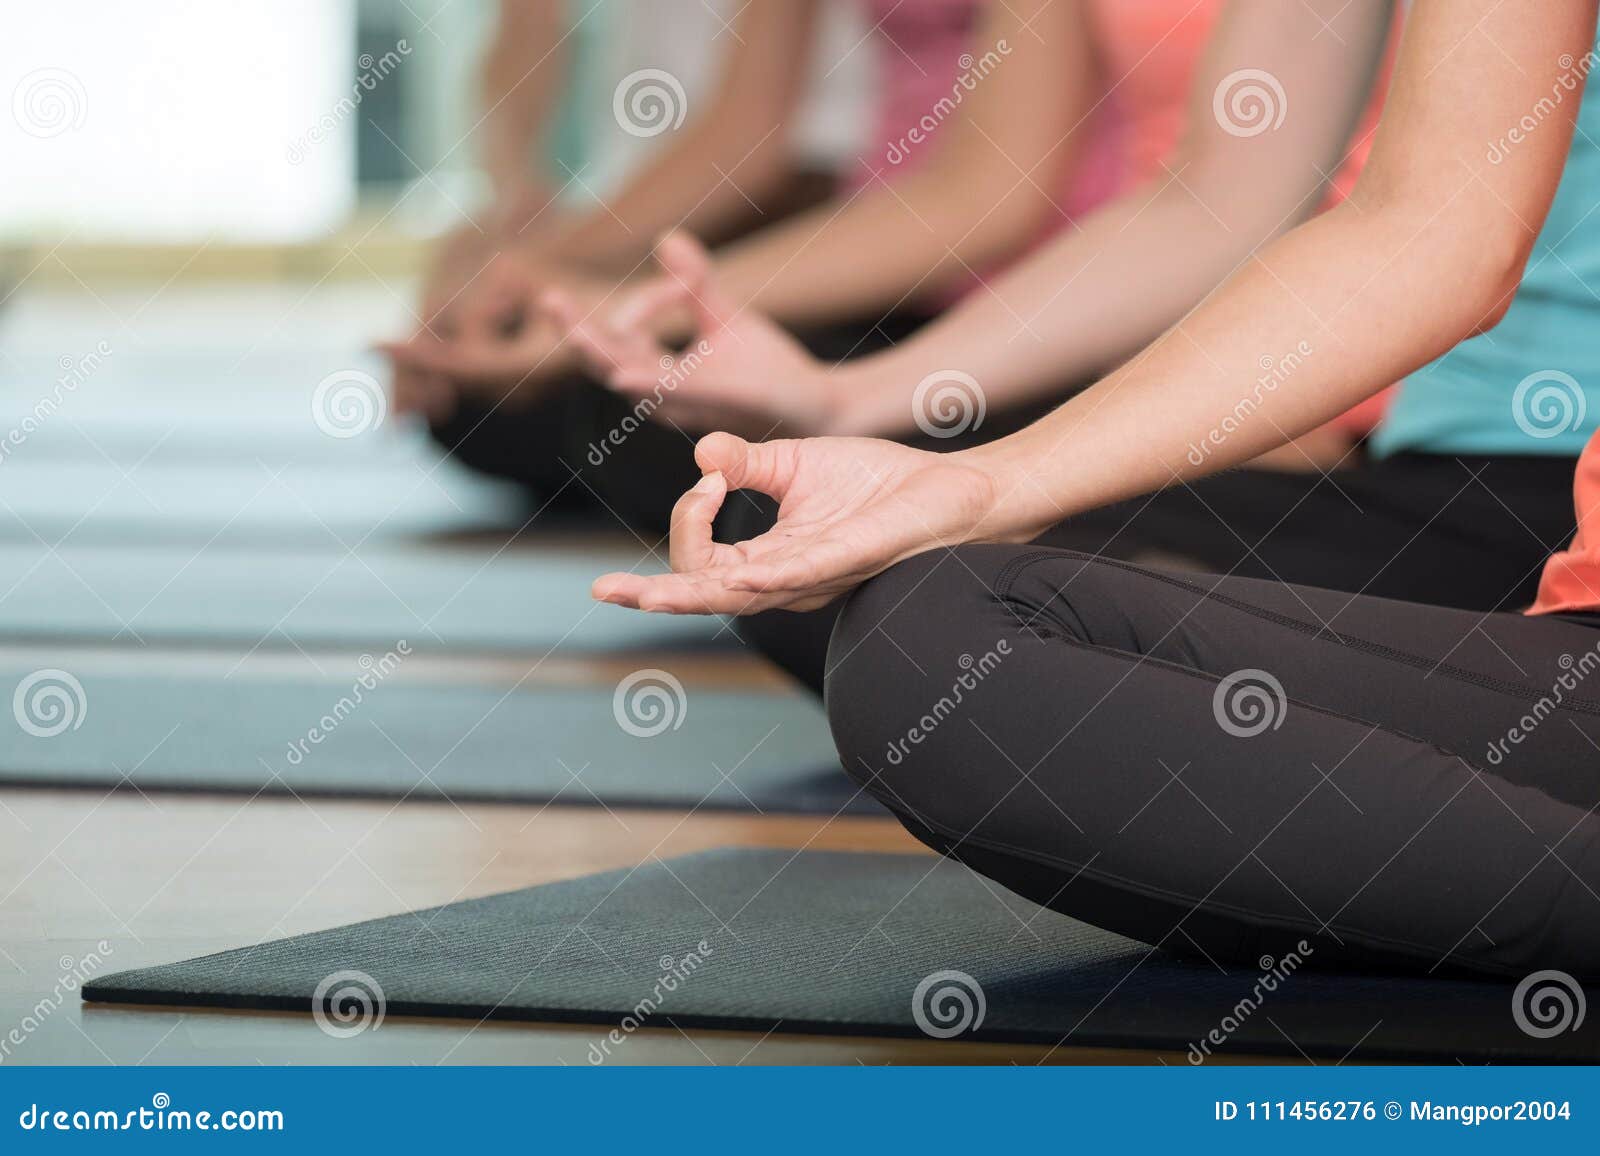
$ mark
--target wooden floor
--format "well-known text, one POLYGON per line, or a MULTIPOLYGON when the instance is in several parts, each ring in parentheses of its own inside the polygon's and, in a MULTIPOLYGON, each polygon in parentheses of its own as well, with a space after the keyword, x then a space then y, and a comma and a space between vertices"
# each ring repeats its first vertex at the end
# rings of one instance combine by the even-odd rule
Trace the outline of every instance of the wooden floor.
MULTIPOLYGON (((890 820, 491 805, 159 794, 113 791, 0 790, 0 1038, 14 1024, 26 1029, 0 1058, 20 1064, 584 1063, 598 1028, 388 1018, 379 1030, 340 1040, 326 1035, 305 1015, 83 1005, 74 994, 52 1007, 50 997, 67 969, 103 940, 111 947, 103 972, 171 961, 366 919, 721 846, 920 852, 922 848, 890 820)), ((1179 1056, 925 1041, 766 1035, 646 1029, 629 1037, 621 1062, 689 1064, 792 1063, 1183 1062, 1179 1056)), ((197 651, 128 653, 82 647, 72 656, 80 667, 136 662, 141 670, 205 670, 225 659, 197 651)), ((736 656, 674 663, 693 685, 771 685, 773 676, 753 660, 736 656)), ((406 676, 501 680, 515 667, 500 660, 437 660, 408 667, 406 676)), ((541 666, 542 683, 611 685, 615 663, 578 659, 541 666)), ((250 661, 265 667, 304 660, 263 651, 250 661)), ((32 649, 0 648, 5 657, 43 656, 32 649)))

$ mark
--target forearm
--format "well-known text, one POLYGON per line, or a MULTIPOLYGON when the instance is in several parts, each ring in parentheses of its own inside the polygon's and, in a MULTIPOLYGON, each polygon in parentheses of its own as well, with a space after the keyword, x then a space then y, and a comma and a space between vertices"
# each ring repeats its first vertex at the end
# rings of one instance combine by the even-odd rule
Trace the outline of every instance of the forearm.
POLYGON ((1017 267, 979 288, 944 316, 890 351, 841 366, 837 376, 842 399, 838 432, 892 436, 913 430, 911 388, 927 374, 959 366, 979 382, 989 406, 997 409, 1048 396, 1082 382, 1147 345, 1192 308, 1274 232, 1297 221, 1297 207, 1264 199, 1252 204, 1245 190, 1214 201, 1228 204, 1226 220, 1208 208, 1190 187, 1169 180, 1122 197, 1085 218, 1080 228, 1060 236, 1017 267))
POLYGON ((719 253, 717 265, 719 280, 733 298, 793 327, 877 315, 915 298, 932 294, 982 267, 1014 255, 1055 211, 1035 186, 1023 181, 1015 188, 976 180, 970 165, 961 180, 950 174, 964 171, 958 157, 950 163, 917 172, 891 187, 875 183, 842 203, 829 203, 719 253))
POLYGON ((735 18, 737 27, 726 40, 717 91, 691 110, 682 106, 682 93, 664 93, 665 107, 649 108, 652 95, 647 86, 635 87, 617 97, 648 116, 660 111, 677 122, 692 111, 688 125, 673 128, 669 145, 629 177, 623 189, 610 200, 576 216, 548 246, 546 255, 556 263, 576 263, 621 276, 630 273, 647 257, 662 234, 673 228, 701 234, 720 232, 771 198, 791 169, 791 132, 813 54, 818 0, 786 0, 780 3, 745 4, 735 18))
POLYGON ((732 219, 771 198, 789 170, 787 135, 775 124, 715 113, 691 129, 681 143, 656 157, 631 177, 610 202, 576 214, 557 234, 539 246, 539 254, 557 262, 581 264, 625 275, 646 258, 663 232, 679 227, 697 235, 716 232, 732 219))
POLYGON ((895 434, 910 430, 910 384, 942 369, 958 368, 976 378, 994 408, 1061 393, 1119 363, 1165 331, 1271 238, 1309 217, 1341 162, 1381 61, 1391 10, 1385 0, 1310 0, 1287 6, 1268 0, 1237 0, 1225 8, 1191 84, 1183 137, 1151 179, 1093 211, 1026 261, 975 291, 958 307, 893 352, 851 366, 841 374, 840 389, 854 411, 843 414, 841 432, 895 434), (1277 131, 1239 131, 1228 116, 1216 112, 1218 99, 1231 92, 1260 97, 1260 112, 1295 108, 1294 120, 1277 131))
POLYGON ((1520 258, 1489 234, 1480 245, 1461 246, 1461 232, 1484 218, 1403 210, 1356 212, 1338 209, 1262 250, 1212 298, 1131 362, 1023 432, 960 455, 997 476, 1000 498, 983 536, 1024 537, 1078 513, 1240 464, 1319 425, 1435 357, 1482 326, 1514 287, 1520 258))
POLYGON ((566 81, 565 29, 560 4, 531 0, 505 0, 495 38, 484 58, 480 88, 481 120, 477 131, 481 161, 497 198, 507 197, 531 180, 544 178, 536 172, 534 158, 544 144, 544 135, 553 110, 558 106, 566 81))

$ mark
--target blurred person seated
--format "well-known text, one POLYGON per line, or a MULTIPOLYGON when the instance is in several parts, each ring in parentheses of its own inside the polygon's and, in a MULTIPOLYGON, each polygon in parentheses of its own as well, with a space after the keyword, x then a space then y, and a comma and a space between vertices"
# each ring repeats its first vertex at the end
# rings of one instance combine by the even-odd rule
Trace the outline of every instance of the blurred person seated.
MULTIPOLYGON (((427 339, 458 340, 466 350, 486 336, 516 332, 534 287, 555 283, 611 286, 638 269, 663 225, 686 222, 717 243, 828 197, 856 146, 865 59, 849 51, 860 35, 848 18, 856 0, 808 0, 788 19, 747 21, 765 34, 753 48, 741 37, 732 0, 596 0, 503 0, 481 64, 480 118, 471 133, 489 195, 483 208, 444 238, 425 277, 417 336, 395 348, 409 352, 427 339), (781 31, 821 41, 832 64, 825 87, 802 69, 778 70, 781 31), (782 123, 760 129, 748 101, 764 95, 765 103, 782 105, 782 123)), ((397 409, 436 413, 447 408, 457 389, 482 383, 424 376, 404 354, 396 357, 397 409)))
MULTIPOLYGON (((717 280, 724 300, 770 315, 824 363, 869 353, 905 337, 954 300, 1109 198, 1125 178, 1121 134, 1081 5, 989 0, 858 0, 875 30, 860 46, 876 56, 872 145, 847 168, 838 195, 812 209, 780 219, 717 251, 717 280)), ((616 395, 582 376, 571 320, 601 315, 640 324, 668 342, 688 338, 695 325, 680 270, 656 275, 644 260, 663 231, 681 226, 701 236, 748 210, 790 153, 806 76, 817 63, 820 0, 744 8, 714 97, 611 201, 528 247, 493 260, 449 310, 449 325, 430 324, 408 341, 386 347, 396 363, 397 408, 424 411, 440 439, 470 465, 525 481, 541 494, 588 489, 631 524, 664 525, 660 485, 611 487, 620 477, 692 468, 678 433, 670 450, 644 434, 634 454, 605 455, 601 477, 570 485, 588 454, 588 437, 570 445, 569 435, 622 421, 616 395), (637 275, 618 281, 614 271, 631 261, 637 275)))
MULTIPOLYGON (((1243 107, 1218 82, 1201 92, 1203 54, 1219 36, 1261 42, 1323 68, 1322 21, 1259 2, 1105 1, 1018 12, 1008 5, 988 5, 970 47, 993 43, 1009 51, 929 140, 882 132, 889 172, 871 171, 857 193, 709 256, 684 232, 659 248, 663 275, 597 302, 558 286, 540 295, 543 343, 489 338, 478 346, 501 372, 537 381, 556 333, 585 352, 592 375, 613 391, 567 387, 535 406, 536 416, 493 462, 480 452, 489 430, 513 428, 504 410, 478 411, 451 442, 468 460, 529 482, 546 494, 573 490, 637 526, 665 527, 675 481, 694 480, 690 435, 719 427, 754 437, 859 431, 949 450, 1013 430, 1169 326, 1264 241, 1345 197, 1363 163, 1383 93, 1391 20, 1384 2, 1349 17, 1352 36, 1336 66, 1368 80, 1341 102, 1303 113, 1292 127, 1274 125, 1283 96, 1244 77, 1243 107), (1115 100, 1115 115, 1053 174, 1077 201, 1070 215, 998 139, 1008 128, 1047 160, 1059 154, 1061 139, 1015 132, 1049 91, 1060 91, 1068 140, 1115 100), (814 325, 853 318, 840 351, 820 350, 814 325), (1248 187, 1240 187, 1240 151, 1265 131, 1278 143, 1253 148, 1248 187), (1055 212, 1025 229, 1017 226, 1040 201, 1055 212), (901 173, 908 145, 918 145, 921 168, 901 173), (1015 49, 1035 32, 1046 39, 1036 55, 1015 49), (933 310, 963 298, 943 320, 921 327, 933 310), (1078 61, 1071 84, 1057 66, 1064 58, 1078 61), (697 340, 683 357, 672 357, 685 334, 697 340), (995 218, 1013 229, 997 244, 995 218)), ((1290 461, 1317 470, 1349 453, 1353 425, 1319 431, 1292 449, 1290 461)), ((440 367, 466 368, 468 342, 436 343, 440 367)))

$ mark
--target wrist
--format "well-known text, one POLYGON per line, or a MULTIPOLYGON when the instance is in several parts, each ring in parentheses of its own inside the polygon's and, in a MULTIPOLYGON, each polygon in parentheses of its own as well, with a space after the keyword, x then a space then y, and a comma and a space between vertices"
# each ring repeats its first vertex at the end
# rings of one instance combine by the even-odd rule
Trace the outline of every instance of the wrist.
POLYGON ((974 541, 1028 542, 1068 517, 1071 511, 1052 496, 1038 467, 1039 457, 1029 444, 1025 432, 947 455, 953 461, 984 476, 992 497, 987 509, 982 513, 974 530, 974 541))
POLYGON ((916 381, 915 354, 910 345, 902 345, 868 356, 836 364, 828 371, 829 387, 832 394, 832 417, 824 433, 834 436, 901 438, 916 432, 915 409, 910 387, 902 383, 916 381))
POLYGON ((814 436, 853 437, 875 435, 873 405, 881 386, 870 364, 872 357, 841 363, 823 369, 814 388, 821 400, 814 436))

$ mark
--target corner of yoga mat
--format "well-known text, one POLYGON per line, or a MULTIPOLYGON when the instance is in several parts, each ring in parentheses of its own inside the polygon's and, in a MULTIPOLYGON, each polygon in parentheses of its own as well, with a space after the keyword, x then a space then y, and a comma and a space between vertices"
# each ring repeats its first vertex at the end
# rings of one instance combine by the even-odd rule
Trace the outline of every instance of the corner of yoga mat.
POLYGON ((928 856, 723 849, 366 922, 186 961, 105 976, 84 987, 85 999, 110 1002, 310 1011, 330 1009, 329 977, 354 973, 375 982, 386 1014, 616 1025, 626 1019, 667 1026, 994 1041, 1072 1047, 1116 1047, 1179 1052, 1198 1064, 1217 1054, 1264 1054, 1370 1060, 1579 1062, 1600 1059, 1600 1027, 1593 1022, 1556 1037, 1539 1039, 1520 1029, 1511 984, 1299 969, 1282 975, 1264 992, 1262 971, 1183 960, 1046 910, 994 886, 953 861, 928 856))

